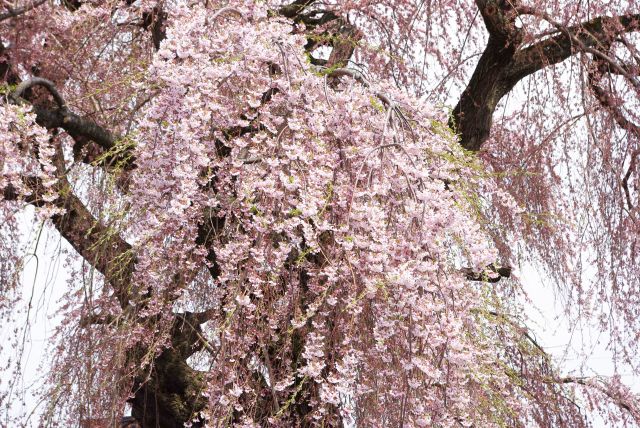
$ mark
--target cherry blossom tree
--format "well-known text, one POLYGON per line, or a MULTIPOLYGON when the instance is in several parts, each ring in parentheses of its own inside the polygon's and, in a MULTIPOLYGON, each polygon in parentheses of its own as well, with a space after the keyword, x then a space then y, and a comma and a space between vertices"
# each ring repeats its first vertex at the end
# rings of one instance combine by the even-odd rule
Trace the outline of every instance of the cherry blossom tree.
MULTIPOLYGON (((483 0, 455 2, 426 0, 294 1, 17 0, 4 2, 0 11, 0 267, 0 317, 14 320, 24 258, 19 222, 28 206, 35 207, 35 223, 55 229, 75 250, 62 309, 63 322, 56 330, 40 425, 51 426, 112 426, 118 423, 145 427, 230 426, 587 427, 593 411, 622 426, 640 425, 638 398, 617 378, 564 375, 528 329, 519 301, 521 286, 508 267, 528 261, 542 265, 568 301, 568 317, 595 317, 609 334, 616 361, 637 371, 640 298, 639 126, 640 6, 637 2, 483 0), (121 420, 128 402, 131 416, 121 420)), ((3 425, 21 424, 11 415, 12 393, 2 392, 3 425)))

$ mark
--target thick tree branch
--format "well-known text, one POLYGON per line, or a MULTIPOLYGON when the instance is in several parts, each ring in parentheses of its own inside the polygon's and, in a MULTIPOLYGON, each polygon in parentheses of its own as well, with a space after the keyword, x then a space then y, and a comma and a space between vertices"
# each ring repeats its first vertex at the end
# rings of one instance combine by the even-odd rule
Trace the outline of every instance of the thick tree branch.
POLYGON ((13 70, 10 62, 7 57, 6 52, 6 48, 0 39, 0 81, 5 81, 8 85, 13 85, 19 82, 19 76, 13 70))
POLYGON ((516 0, 509 1, 499 0, 476 0, 476 4, 483 18, 486 27, 491 37, 500 39, 506 42, 512 42, 519 38, 519 31, 515 24, 516 8, 519 2, 516 0))
MULTIPOLYGON (((517 49, 521 43, 520 31, 515 26, 516 13, 536 14, 544 19, 551 19, 544 14, 540 15, 532 8, 519 7, 509 2, 494 0, 476 0, 477 5, 483 16, 489 35, 489 41, 468 84, 454 110, 450 123, 451 128, 460 135, 462 147, 476 152, 489 137, 492 124, 492 116, 499 101, 523 78, 548 66, 559 63, 579 52, 587 52, 596 55, 600 52, 597 48, 621 33, 640 31, 640 14, 633 14, 614 17, 599 17, 572 27, 565 28, 552 22, 558 28, 559 34, 522 49, 517 49)), ((625 71, 616 64, 611 64, 620 74, 625 71)))
POLYGON ((48 129, 60 128, 66 131, 73 137, 83 137, 98 144, 104 151, 109 151, 114 149, 119 139, 109 131, 91 120, 80 116, 68 110, 59 109, 55 111, 38 106, 34 106, 34 111, 36 114, 36 122, 40 125, 48 129))
POLYGON ((68 183, 65 179, 61 191, 67 191, 66 196, 60 197, 56 205, 66 210, 64 214, 52 216, 52 222, 61 234, 74 248, 80 255, 97 269, 113 287, 120 304, 124 306, 128 303, 131 278, 133 272, 134 258, 131 247, 119 236, 117 231, 111 229, 103 224, 94 217, 76 196, 72 193, 68 183))
POLYGON ((156 51, 159 49, 161 43, 166 37, 166 21, 168 17, 167 13, 163 9, 162 4, 160 1, 157 6, 153 7, 150 12, 144 12, 142 18, 142 28, 151 32, 153 46, 156 51))
POLYGON ((326 64, 327 67, 346 67, 354 52, 359 40, 363 37, 363 33, 354 25, 344 20, 338 20, 337 23, 336 28, 332 36, 332 49, 326 64))
POLYGON ((66 105, 64 100, 56 88, 54 83, 49 80, 42 78, 34 77, 19 84, 13 92, 12 97, 17 100, 17 99, 22 97, 24 92, 29 89, 36 86, 41 86, 47 89, 54 99, 59 109, 66 109, 66 105))
POLYGON ((521 34, 514 23, 516 17, 512 3, 499 0, 477 0, 476 3, 489 33, 489 40, 469 83, 453 111, 450 121, 451 128, 461 136, 461 145, 469 150, 477 151, 488 137, 491 129, 493 112, 502 96, 512 88, 506 88, 501 76, 510 64, 518 46, 521 42, 521 34))
MULTIPOLYGON (((558 30, 562 33, 540 41, 517 52, 505 78, 514 85, 523 78, 548 66, 556 64, 587 48, 597 48, 609 43, 614 37, 625 32, 634 32, 640 30, 640 14, 635 14, 615 17, 598 17, 578 25, 558 30)), ((527 9, 523 11, 534 12, 527 9)))
POLYGON ((631 155, 631 158, 629 166, 621 182, 621 185, 624 191, 627 203, 627 207, 630 211, 634 208, 628 183, 632 173, 636 170, 636 161, 640 153, 640 149, 636 149, 631 155))
POLYGON ((117 137, 107 130, 94 122, 69 111, 64 100, 52 81, 42 78, 35 77, 25 81, 19 84, 12 94, 12 98, 18 102, 23 101, 22 97, 25 91, 35 86, 41 86, 47 89, 54 99, 58 107, 57 110, 52 110, 38 106, 34 106, 34 110, 37 123, 48 129, 62 128, 73 136, 82 136, 88 138, 98 144, 106 151, 113 149, 117 141, 117 137))
MULTIPOLYGON (((130 245, 123 240, 116 231, 111 229, 96 219, 73 192, 65 177, 58 177, 58 182, 55 189, 59 196, 51 203, 56 207, 65 211, 60 214, 56 214, 51 217, 51 221, 58 231, 85 260, 104 276, 105 280, 111 284, 122 308, 128 304, 130 283, 134 265, 134 258, 130 245)), ((31 189, 31 194, 24 198, 25 202, 37 207, 41 207, 47 204, 40 196, 43 192, 43 188, 39 180, 34 178, 25 178, 25 183, 31 189)), ((15 188, 10 185, 3 190, 3 196, 5 200, 17 200, 19 196, 15 188)))
POLYGON ((220 267, 219 267, 214 249, 214 243, 218 232, 224 227, 225 221, 225 217, 218 217, 212 208, 209 208, 205 210, 203 223, 198 227, 198 235, 196 239, 196 244, 201 245, 208 250, 206 258, 208 265, 208 269, 211 275, 212 279, 216 279, 220 273, 220 267))
POLYGON ((310 53, 317 47, 324 44, 331 44, 333 48, 330 59, 328 60, 311 57, 311 62, 316 65, 330 66, 334 65, 344 66, 352 55, 358 41, 362 36, 356 27, 350 24, 332 11, 311 7, 316 4, 316 0, 297 0, 280 8, 276 13, 292 20, 297 23, 303 23, 308 34, 307 43, 305 47, 306 51, 310 53), (314 34, 312 30, 336 20, 336 25, 331 29, 327 29, 321 36, 314 34))
POLYGON ((504 266, 499 266, 492 264, 486 267, 485 272, 477 272, 470 268, 466 268, 462 269, 462 273, 464 273, 467 280, 473 281, 477 281, 495 283, 499 282, 503 278, 510 278, 512 270, 510 267, 504 266))
POLYGON ((313 4, 316 0, 297 0, 289 4, 281 7, 278 11, 279 14, 285 17, 292 19, 299 17, 305 9, 313 4))
POLYGON ((461 144, 465 149, 477 151, 489 136, 492 123, 492 117, 499 100, 512 88, 506 85, 501 76, 508 67, 515 52, 515 46, 511 44, 505 44, 502 38, 490 36, 488 44, 478 63, 470 81, 453 111, 450 121, 451 128, 461 136, 461 144))
POLYGON ((46 89, 55 101, 57 108, 53 109, 39 105, 34 105, 33 110, 36 115, 36 123, 50 130, 60 128, 66 131, 78 143, 73 151, 79 152, 90 142, 97 144, 103 152, 102 160, 108 164, 118 162, 120 168, 125 169, 133 168, 134 159, 132 145, 120 144, 121 139, 102 126, 87 118, 78 115, 69 110, 64 99, 57 89, 54 83, 49 80, 35 77, 27 80, 19 84, 17 88, 12 92, 11 96, 15 102, 30 102, 23 98, 25 91, 39 85, 46 89))

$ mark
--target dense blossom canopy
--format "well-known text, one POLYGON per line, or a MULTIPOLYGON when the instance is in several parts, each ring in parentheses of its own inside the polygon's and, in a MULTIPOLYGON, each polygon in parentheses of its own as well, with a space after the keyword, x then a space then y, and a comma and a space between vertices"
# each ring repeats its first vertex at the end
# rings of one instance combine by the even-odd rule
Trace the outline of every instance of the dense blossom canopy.
MULTIPOLYGON (((494 1, 442 2, 402 0, 364 1, 62 1, 31 1, 10 5, 0 15, 0 225, 0 316, 6 321, 19 317, 20 275, 25 255, 19 224, 27 206, 36 207, 34 221, 55 229, 75 250, 68 259, 75 268, 68 281, 39 419, 42 425, 114 425, 128 408, 140 426, 410 426, 414 427, 497 426, 587 426, 591 409, 622 425, 640 424, 638 400, 617 378, 564 376, 529 332, 519 305, 520 285, 507 266, 530 260, 544 266, 576 310, 567 316, 596 316, 609 334, 619 362, 636 371, 639 297, 637 159, 640 148, 636 123, 638 54, 634 32, 640 28, 640 8, 634 1, 608 5, 494 1)), ((16 380, 1 383, 2 425, 26 422, 13 411, 16 380)))

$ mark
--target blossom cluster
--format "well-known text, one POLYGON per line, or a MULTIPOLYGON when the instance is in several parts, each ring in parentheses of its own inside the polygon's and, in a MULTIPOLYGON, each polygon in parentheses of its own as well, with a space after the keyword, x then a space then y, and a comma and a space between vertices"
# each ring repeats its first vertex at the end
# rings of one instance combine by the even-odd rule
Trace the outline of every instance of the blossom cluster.
POLYGON ((418 426, 493 423, 492 402, 519 406, 517 398, 509 393, 509 377, 494 369, 496 356, 477 314, 481 286, 470 286, 458 270, 461 263, 480 271, 498 257, 474 217, 471 196, 477 177, 451 134, 443 130, 441 114, 384 81, 363 83, 308 64, 304 51, 305 38, 291 33, 289 23, 271 18, 256 4, 210 15, 199 5, 173 10, 175 20, 150 67, 148 79, 161 89, 149 104, 138 127, 132 205, 133 231, 139 238, 138 280, 159 299, 154 311, 165 312, 160 296, 181 294, 184 278, 195 278, 208 250, 195 245, 199 226, 210 221, 223 222, 213 245, 220 274, 211 282, 194 280, 185 287, 205 306, 222 308, 206 326, 211 341, 219 348, 211 362, 206 392, 210 404, 200 417, 219 422, 239 411, 249 427, 261 389, 268 386, 286 405, 269 421, 283 425, 301 400, 311 405, 316 423, 330 422, 337 409, 344 419, 372 423, 387 420, 418 426), (265 380, 256 386, 256 372, 265 380))
POLYGON ((1 104, 0 109, 0 199, 6 189, 11 188, 12 199, 23 198, 37 199, 43 219, 47 218, 60 211, 51 204, 58 196, 55 187, 56 181, 56 168, 53 163, 55 150, 47 130, 35 124, 35 115, 30 111, 31 107, 11 104, 1 104), (24 182, 26 176, 27 180, 37 181, 40 194, 34 195, 33 189, 24 182))
MULTIPOLYGON (((159 376, 172 372, 171 386, 185 382, 183 397, 193 402, 193 424, 217 426, 439 426, 583 426, 583 415, 567 392, 584 389, 592 407, 602 409, 606 399, 625 411, 638 420, 633 394, 615 378, 610 381, 560 377, 548 357, 529 334, 513 295, 517 281, 492 284, 500 261, 515 257, 524 237, 529 259, 539 255, 574 289, 581 317, 598 304, 633 328, 630 334, 612 331, 629 361, 634 361, 636 315, 637 285, 637 213, 633 166, 638 152, 612 126, 588 126, 598 150, 580 149, 581 138, 558 133, 568 119, 559 110, 550 121, 547 95, 575 105, 573 82, 531 85, 534 92, 522 113, 503 113, 479 157, 463 151, 446 114, 427 99, 448 103, 456 88, 462 95, 473 65, 488 43, 477 2, 428 2, 393 0, 298 2, 273 0, 127 1, 35 2, 11 19, 0 18, 0 63, 19 81, 30 72, 48 78, 65 100, 65 111, 53 108, 40 91, 0 103, 0 305, 3 312, 17 283, 20 264, 16 212, 27 203, 36 205, 41 220, 49 218, 84 259, 69 277, 50 384, 51 418, 76 422, 77 413, 113 420, 125 404, 147 393, 164 399, 159 376), (37 124, 68 111, 116 137, 101 141, 58 123, 47 130, 37 124), (594 249, 598 288, 582 288, 582 255, 594 249), (325 53, 346 43, 349 59, 332 63, 325 53), (592 192, 605 181, 616 190, 597 193, 600 212, 591 211, 592 192), (280 8, 297 6, 307 14, 294 19, 280 8), (579 221, 591 225, 593 235, 568 226, 579 221), (588 165, 577 179, 567 172, 579 164, 588 165), (519 119, 517 130, 502 125, 519 119), (71 212, 60 221, 63 205, 71 212), (560 148, 548 143, 564 138, 560 148)), ((626 12, 628 6, 578 6, 578 13, 547 0, 539 10, 567 10, 566 25, 595 16, 626 12)), ((543 20, 530 26, 527 16, 523 47, 556 37, 543 20)), ((577 103, 574 119, 585 116, 588 103, 577 103)), ((164 405, 185 418, 178 399, 164 405)))

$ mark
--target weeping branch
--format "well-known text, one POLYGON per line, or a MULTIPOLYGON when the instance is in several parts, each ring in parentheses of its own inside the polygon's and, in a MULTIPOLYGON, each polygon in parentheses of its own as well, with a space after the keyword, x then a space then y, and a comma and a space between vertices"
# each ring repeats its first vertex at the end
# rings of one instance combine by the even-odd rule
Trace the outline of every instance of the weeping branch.
MULTIPOLYGON (((627 76, 631 71, 631 67, 613 66, 607 58, 611 47, 611 40, 598 46, 598 50, 603 55, 594 56, 593 61, 593 66, 587 70, 587 75, 589 87, 592 93, 601 106, 608 112, 619 127, 625 131, 636 141, 640 141, 640 126, 634 123, 626 117, 619 103, 602 85, 602 80, 606 74, 624 75, 630 83, 636 82, 635 76, 627 76), (624 67, 624 73, 618 72, 624 67)), ((636 159, 640 151, 637 149, 631 152, 629 166, 621 181, 621 185, 626 199, 627 208, 631 211, 634 207, 628 183, 632 173, 636 170, 636 159)))
POLYGON ((560 378, 546 380, 548 383, 567 384, 575 384, 594 389, 605 395, 607 397, 612 400, 612 403, 628 413, 637 423, 640 423, 640 410, 635 403, 637 401, 637 397, 630 393, 628 397, 610 387, 607 383, 600 378, 578 377, 569 376, 560 378))

